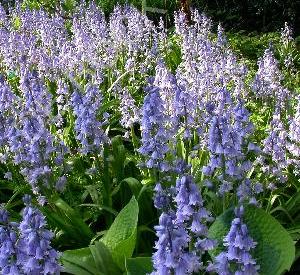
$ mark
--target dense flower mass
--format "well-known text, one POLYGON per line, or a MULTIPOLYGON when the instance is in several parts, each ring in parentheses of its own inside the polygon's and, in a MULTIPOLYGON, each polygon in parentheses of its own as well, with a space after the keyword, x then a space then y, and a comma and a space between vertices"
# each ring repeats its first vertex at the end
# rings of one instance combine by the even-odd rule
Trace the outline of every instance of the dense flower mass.
POLYGON ((185 251, 188 247, 189 242, 190 238, 185 228, 181 224, 177 224, 173 221, 175 217, 173 212, 168 213, 162 213, 159 219, 159 225, 155 227, 157 234, 158 240, 156 243, 155 247, 157 250, 153 256, 153 262, 155 271, 152 273, 157 275, 168 274, 190 274, 194 271, 198 270, 200 266, 196 254, 185 251))
POLYGON ((272 161, 270 164, 263 167, 265 171, 274 176, 277 177, 279 181, 284 182, 288 179, 286 177, 284 174, 284 170, 288 168, 287 145, 287 140, 288 134, 281 120, 279 113, 275 113, 272 120, 270 124, 271 128, 270 128, 268 137, 263 141, 264 148, 263 152, 269 156, 271 156, 272 161))
POLYGON ((253 131, 253 126, 249 119, 249 113, 241 100, 234 106, 228 90, 222 89, 219 93, 219 105, 211 110, 211 117, 209 125, 207 147, 210 153, 210 158, 208 163, 202 170, 204 174, 210 177, 217 173, 220 184, 218 193, 222 196, 233 189, 233 185, 236 181, 240 181, 246 177, 246 172, 251 168, 252 164, 247 158, 247 144, 249 137, 253 131))
POLYGON ((0 268, 1 274, 12 274, 16 275, 23 274, 59 274, 61 267, 58 263, 59 253, 51 247, 51 240, 53 237, 53 233, 46 228, 45 216, 36 208, 31 203, 31 198, 29 195, 25 195, 23 200, 26 206, 23 210, 22 215, 22 221, 18 223, 10 221, 9 214, 5 209, 0 209, 0 238, 1 242, 0 247, 0 268))
POLYGON ((299 163, 300 153, 300 145, 299 141, 300 131, 300 101, 298 98, 298 103, 296 108, 296 112, 293 118, 291 119, 288 134, 289 141, 287 143, 287 147, 292 156, 292 162, 294 162, 296 166, 296 167, 300 167, 299 163))
MULTIPOLYGON (((247 275, 264 273, 263 257, 256 257, 256 249, 264 250, 255 235, 251 236, 252 225, 246 224, 248 209, 267 209, 266 215, 275 215, 285 227, 294 228, 299 224, 299 216, 294 209, 299 197, 300 153, 300 117, 298 51, 289 26, 285 25, 274 44, 267 47, 255 66, 252 49, 244 56, 244 44, 236 46, 220 24, 215 28, 211 19, 194 9, 188 18, 182 10, 174 14, 174 32, 167 29, 169 18, 161 18, 158 25, 146 16, 147 9, 142 12, 130 5, 116 6, 108 17, 94 1, 66 1, 57 6, 51 4, 49 10, 28 8, 27 1, 15 1, 17 6, 6 9, 0 5, 0 268, 0 274, 59 274, 62 270, 69 273, 70 262, 63 269, 58 262, 60 255, 52 245, 59 249, 80 249, 80 253, 91 251, 82 260, 95 261, 86 272, 121 273, 131 266, 129 255, 152 255, 153 270, 146 272, 158 275, 181 275, 211 272, 227 275, 247 275), (217 241, 211 230, 226 214, 229 208, 236 209, 234 218, 228 221, 229 231, 217 241), (113 234, 116 240, 106 240, 128 210, 126 206, 132 195, 136 204, 118 228, 123 234, 113 234), (218 246, 222 251, 214 258, 209 251, 218 246), (25 193, 31 194, 24 197, 25 208, 20 212, 21 198, 25 193), (57 235, 47 229, 47 219, 57 235), (130 249, 127 246, 127 236, 130 232, 130 249), (99 270, 103 266, 108 266, 107 271, 99 270)), ((34 6, 39 6, 41 1, 35 1, 34 6)), ((293 232, 294 241, 300 240, 293 232)))
POLYGON ((24 202, 26 206, 23 210, 22 217, 22 221, 19 226, 20 235, 18 244, 20 251, 24 258, 20 260, 23 262, 21 264, 25 274, 58 274, 61 268, 58 263, 59 254, 51 247, 50 242, 53 237, 53 233, 46 228, 46 223, 44 215, 36 208, 31 205, 31 200, 30 196, 24 196, 24 202))

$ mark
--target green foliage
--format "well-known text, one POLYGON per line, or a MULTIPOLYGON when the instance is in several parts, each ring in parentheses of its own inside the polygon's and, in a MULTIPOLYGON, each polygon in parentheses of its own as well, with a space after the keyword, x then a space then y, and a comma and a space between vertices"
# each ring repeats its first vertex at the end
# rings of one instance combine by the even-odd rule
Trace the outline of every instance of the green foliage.
MULTIPOLYGON (((73 169, 67 174, 68 182, 65 192, 58 197, 57 193, 47 196, 49 203, 42 210, 47 217, 48 224, 57 233, 53 245, 62 251, 69 249, 63 253, 62 260, 65 272, 73 274, 115 274, 142 275, 152 272, 151 257, 144 257, 152 254, 155 235, 153 227, 157 222, 158 214, 152 205, 154 177, 150 172, 139 168, 137 164, 140 160, 136 152, 139 145, 140 129, 131 128, 132 141, 121 136, 125 131, 120 126, 119 100, 113 96, 112 90, 119 82, 126 86, 140 107, 142 103, 144 94, 141 88, 146 82, 144 76, 135 74, 136 82, 130 84, 131 72, 123 72, 124 59, 120 58, 117 68, 122 72, 120 79, 114 79, 112 71, 106 72, 108 76, 100 88, 103 92, 104 100, 98 115, 108 112, 111 116, 107 132, 112 142, 105 145, 103 155, 80 155, 74 132, 75 116, 70 112, 66 114, 66 124, 63 131, 63 140, 72 151, 66 163, 73 169), (96 174, 87 174, 88 169, 96 169, 96 174)), ((260 209, 247 208, 245 218, 250 234, 258 243, 254 256, 260 265, 261 274, 279 274, 290 267, 294 258, 295 250, 292 238, 297 244, 296 260, 300 253, 300 196, 299 181, 289 173, 290 182, 273 192, 264 194, 260 201, 268 214, 260 209)), ((284 76, 283 83, 292 91, 300 93, 300 79, 298 71, 292 72, 284 68, 283 63, 287 51, 292 52, 296 69, 300 68, 300 59, 296 44, 285 50, 280 43, 280 32, 273 32, 264 34, 231 31, 227 34, 230 47, 241 61, 249 67, 248 82, 252 81, 257 68, 257 59, 262 56, 265 49, 272 45, 284 76)), ((21 194, 29 193, 30 189, 14 167, 1 164, 0 170, 1 178, 8 169, 13 173, 14 181, 0 180, 0 202, 6 202, 5 207, 13 210, 14 218, 18 219, 18 211, 22 203, 21 194)), ((226 208, 232 206, 235 202, 230 195, 221 200, 215 192, 202 186, 203 180, 202 166, 207 162, 207 151, 199 151, 199 155, 191 161, 196 182, 201 186, 206 205, 214 214, 222 213, 226 208)), ((247 104, 247 108, 252 114, 251 119, 255 126, 254 143, 259 144, 266 135, 266 131, 272 114, 272 107, 255 99, 249 90, 249 97, 253 97, 247 104)), ((135 0, 130 1, 122 0, 97 0, 98 4, 108 16, 117 2, 122 5, 128 2, 139 8, 151 7, 169 10, 165 22, 171 17, 179 1, 149 0, 145 1, 135 0)), ((181 47, 177 36, 172 29, 168 33, 168 37, 163 55, 169 69, 175 73, 181 61, 181 47)), ((218 238, 222 244, 222 238, 228 231, 234 212, 230 210, 219 217, 210 229, 210 236, 218 238)), ((42 0, 25 0, 22 6, 37 9, 42 7, 51 12, 56 12, 59 1, 42 0)), ((64 15, 67 19, 66 23, 71 25, 67 14, 74 9, 79 1, 73 0, 64 0, 62 4, 64 15)), ((8 80, 15 92, 19 93, 19 79, 14 71, 7 72, 8 80)), ((184 158, 188 152, 184 141, 177 141, 177 154, 184 158)), ((267 175, 254 173, 254 177, 268 183, 267 175)), ((22 21, 17 16, 14 20, 14 28, 18 30, 22 21)), ((152 18, 159 18, 160 14, 146 12, 152 18)), ((48 86, 55 98, 56 87, 48 86)), ((239 19, 232 14, 225 20, 234 20, 239 19)), ((200 7, 202 1, 194 1, 194 5, 200 7)), ((220 245, 213 255, 224 248, 220 245)), ((86 81, 83 76, 81 80, 83 87, 86 81)))
POLYGON ((96 265, 95 265, 93 257, 89 248, 87 246, 87 248, 65 251, 61 257, 61 261, 64 267, 64 271, 71 274, 80 274, 84 275, 97 274, 96 265))
MULTIPOLYGON (((263 275, 270 275, 268 274, 280 275, 284 271, 290 269, 295 257, 295 247, 293 241, 287 231, 282 227, 278 221, 261 209, 249 205, 245 210, 244 218, 243 219, 248 228, 250 236, 258 243, 254 251, 253 256, 257 261, 260 266, 260 270, 259 273, 263 275)), ((234 213, 233 209, 230 209, 218 217, 209 230, 209 236, 218 240, 219 244, 218 248, 211 253, 215 255, 224 249, 221 244, 224 237, 228 232, 233 218, 234 218, 234 213)))
POLYGON ((137 227, 139 208, 136 200, 133 196, 129 203, 122 209, 105 235, 101 240, 108 248, 111 252, 113 258, 120 268, 125 269, 125 259, 131 257, 135 247, 136 239, 137 227))
POLYGON ((153 268, 152 267, 152 262, 150 257, 138 257, 136 258, 131 258, 126 260, 126 267, 127 275, 145 275, 151 273, 153 268))
POLYGON ((86 274, 103 275, 112 274, 116 275, 121 274, 121 270, 125 270, 125 260, 131 257, 136 244, 136 239, 138 216, 139 208, 136 200, 133 196, 129 203, 122 209, 105 235, 101 240, 96 242, 88 247, 80 249, 65 251, 62 257, 62 262, 66 272, 77 275, 86 274))
POLYGON ((92 274, 97 275, 102 275, 113 274, 115 275, 122 274, 115 263, 114 263, 110 252, 106 246, 102 242, 98 241, 95 244, 85 248, 74 250, 65 251, 61 259, 64 267, 64 271, 71 274, 80 275, 88 275, 92 274))
POLYGON ((64 201, 60 197, 52 202, 50 202, 49 206, 42 209, 46 216, 51 226, 59 230, 57 240, 58 243, 63 246, 66 245, 66 246, 70 245, 73 247, 81 247, 86 245, 90 243, 90 241, 94 235, 92 231, 86 223, 82 219, 78 212, 77 212, 64 201))
POLYGON ((279 46, 280 33, 274 32, 258 35, 257 33, 246 33, 244 30, 239 32, 228 32, 227 35, 229 43, 233 50, 245 60, 249 62, 254 62, 255 65, 258 58, 263 55, 265 49, 269 47, 270 43, 275 46, 279 46))

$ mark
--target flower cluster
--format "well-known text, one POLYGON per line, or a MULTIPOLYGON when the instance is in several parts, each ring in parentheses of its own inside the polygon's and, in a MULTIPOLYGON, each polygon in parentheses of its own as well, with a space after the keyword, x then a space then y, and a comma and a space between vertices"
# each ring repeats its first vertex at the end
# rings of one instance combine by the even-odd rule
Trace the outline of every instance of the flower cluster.
POLYGON ((21 252, 20 254, 17 242, 18 237, 17 232, 17 224, 9 221, 9 213, 4 209, 0 208, 0 270, 2 275, 11 274, 16 275, 21 274, 21 266, 17 259, 20 258, 21 252))
POLYGON ((176 216, 175 213, 170 211, 169 213, 162 213, 159 219, 159 225, 155 227, 156 232, 158 239, 155 245, 155 249, 157 250, 153 255, 153 264, 155 271, 151 274, 159 275, 168 274, 172 274, 173 271, 175 275, 176 274, 190 274, 194 271, 196 271, 200 268, 199 263, 195 254, 185 251, 188 247, 189 242, 190 238, 185 228, 180 224, 176 224, 174 220, 176 216))
POLYGON ((142 136, 142 145, 139 149, 140 153, 147 158, 146 167, 151 168, 156 168, 160 170, 165 171, 169 169, 168 163, 164 160, 166 153, 170 150, 167 144, 170 137, 170 133, 166 127, 167 120, 167 116, 165 114, 163 102, 160 96, 159 88, 151 85, 148 88, 148 92, 144 100, 142 118, 141 124, 142 136))
POLYGON ((243 179, 246 173, 252 165, 246 158, 247 148, 247 139, 253 130, 253 127, 249 120, 249 112, 245 108, 242 101, 239 101, 236 106, 232 107, 232 100, 229 93, 226 89, 220 90, 220 99, 218 107, 214 111, 210 123, 208 135, 209 134, 207 147, 210 153, 210 159, 208 164, 203 167, 203 173, 208 176, 211 176, 218 171, 220 171, 218 178, 221 183, 219 190, 220 195, 223 195, 231 190, 232 190, 234 181, 243 179))
POLYGON ((122 117, 120 122, 123 127, 126 128, 130 128, 132 127, 134 123, 140 122, 140 111, 138 107, 137 108, 136 103, 134 99, 127 89, 123 89, 120 95, 120 102, 121 100, 120 106, 120 110, 122 117))
POLYGON ((269 135, 267 137, 263 142, 263 147, 264 145, 263 151, 267 156, 271 157, 271 163, 263 166, 264 171, 271 175, 275 176, 279 181, 284 182, 288 179, 284 173, 284 172, 287 167, 289 163, 287 155, 287 141, 288 133, 285 128, 281 120, 279 113, 275 113, 271 122, 270 125, 269 135))
POLYGON ((9 132, 10 132, 13 126, 15 119, 15 109, 18 105, 18 99, 16 95, 12 92, 9 86, 5 80, 3 75, 0 75, 0 125, 1 123, 0 130, 0 145, 1 147, 5 145, 7 143, 8 139, 9 132))
POLYGON ((22 221, 19 226, 20 233, 20 237, 18 245, 21 252, 24 256, 24 259, 22 259, 22 267, 26 275, 27 274, 58 274, 61 269, 57 261, 60 255, 51 247, 50 242, 53 237, 53 233, 46 228, 46 221, 44 215, 36 208, 31 204, 31 200, 30 196, 24 196, 24 202, 26 207, 23 209, 22 216, 22 221))
POLYGON ((249 235, 248 229, 242 218, 244 213, 243 205, 235 209, 235 217, 232 222, 230 229, 228 233, 223 240, 223 244, 226 248, 226 251, 221 253, 215 257, 215 262, 208 267, 208 271, 226 275, 234 274, 255 275, 259 274, 259 267, 256 263, 256 260, 252 256, 250 251, 254 249, 257 244, 249 235))
POLYGON ((99 91, 95 85, 88 85, 85 94, 81 94, 80 92, 76 91, 72 94, 71 101, 72 106, 76 117, 75 124, 76 139, 80 142, 82 149, 82 153, 85 154, 96 152, 100 152, 102 147, 104 143, 108 142, 108 139, 103 129, 103 123, 97 118, 97 114, 101 106, 102 97, 99 91))
POLYGON ((263 56, 258 62, 258 70, 253 81, 252 88, 255 93, 256 97, 263 98, 270 98, 273 100, 273 104, 277 107, 284 107, 289 94, 290 94, 289 90, 285 88, 282 84, 283 77, 279 69, 278 62, 275 58, 273 53, 270 48, 265 51, 263 56))
POLYGON ((9 215, 7 211, 3 209, 0 209, 0 270, 1 274, 12 274, 16 275, 23 274, 59 274, 61 267, 58 263, 59 253, 51 247, 51 240, 53 237, 53 233, 46 228, 46 223, 44 215, 36 208, 31 203, 31 197, 25 194, 24 199, 25 207, 22 212, 22 220, 20 224, 9 221, 9 215))
MULTIPOLYGON (((57 177, 51 167, 51 161, 54 160, 58 168, 62 165, 64 155, 67 151, 62 141, 56 139, 50 130, 50 123, 49 119, 51 111, 51 96, 45 88, 42 82, 36 72, 28 72, 21 78, 20 89, 23 97, 18 97, 9 90, 4 82, 2 82, 3 94, 2 92, 3 100, 1 104, 3 112, 9 112, 6 105, 10 103, 15 107, 3 126, 5 128, 3 134, 5 135, 2 140, 2 147, 8 150, 7 157, 11 159, 15 165, 19 165, 21 169, 20 172, 32 186, 34 192, 40 192, 41 188, 51 186, 57 177), (4 101, 5 98, 9 101, 4 101)), ((58 171, 58 176, 63 170, 58 171)))
POLYGON ((185 228, 188 228, 188 231, 192 237, 195 237, 195 243, 196 253, 201 255, 204 251, 212 249, 215 245, 215 241, 205 238, 207 237, 208 229, 206 223, 213 221, 210 212, 206 210, 203 204, 204 203, 198 188, 194 181, 192 176, 188 175, 185 175, 177 180, 176 187, 177 194, 174 200, 176 203, 176 219, 177 223, 184 224, 185 228))
POLYGON ((299 160, 300 156, 300 146, 299 142, 300 130, 300 99, 298 99, 298 102, 295 115, 294 116, 291 120, 289 129, 288 134, 289 141, 287 144, 288 151, 292 154, 293 158, 295 158, 294 161, 298 167, 300 167, 299 162, 296 160, 299 160))
POLYGON ((156 251, 153 255, 153 262, 155 271, 152 273, 157 275, 170 274, 191 274, 200 270, 202 267, 201 257, 204 252, 211 249, 216 245, 215 241, 206 238, 208 230, 205 223, 212 220, 210 213, 203 207, 203 201, 199 191, 193 180, 192 176, 185 175, 177 180, 176 189, 172 188, 166 190, 162 189, 160 184, 156 186, 155 206, 163 211, 159 219, 159 225, 155 227, 156 232, 158 239, 155 246, 156 251))

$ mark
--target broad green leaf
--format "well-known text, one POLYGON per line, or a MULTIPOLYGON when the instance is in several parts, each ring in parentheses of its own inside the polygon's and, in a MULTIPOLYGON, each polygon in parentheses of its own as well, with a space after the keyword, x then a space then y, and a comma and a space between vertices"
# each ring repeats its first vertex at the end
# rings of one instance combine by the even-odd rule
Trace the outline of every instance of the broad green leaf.
POLYGON ((125 178, 121 183, 123 186, 123 188, 129 188, 131 191, 132 195, 133 195, 137 198, 142 187, 142 185, 137 179, 130 177, 129 178, 125 178))
POLYGON ((139 208, 136 200, 133 196, 130 201, 120 212, 109 229, 106 234, 101 240, 107 247, 111 252, 113 259, 123 271, 125 268, 125 258, 131 257, 135 247, 138 217, 139 208))
POLYGON ((110 274, 117 275, 121 275, 121 271, 114 262, 111 255, 110 251, 106 248, 104 244, 99 241, 98 240, 95 244, 85 248, 73 250, 69 250, 64 252, 61 258, 63 265, 63 271, 69 273, 76 275, 106 275, 110 274))
POLYGON ((98 241, 94 243, 96 244, 90 246, 90 250, 93 256, 96 267, 99 272, 106 275, 107 274, 111 274, 115 275, 122 274, 120 270, 114 262, 111 254, 107 247, 100 241, 98 241))
POLYGON ((143 275, 150 274, 152 271, 153 270, 151 257, 139 257, 135 258, 130 258, 126 260, 126 269, 127 275, 143 275))
POLYGON ((91 249, 87 247, 87 248, 78 249, 74 250, 68 250, 64 252, 61 258, 64 270, 63 268, 63 271, 71 274, 80 275, 84 275, 99 274, 101 273, 97 273, 97 270, 93 256, 90 250, 91 249))
MULTIPOLYGON (((258 243, 252 254, 260 266, 259 274, 264 275, 281 275, 285 270, 289 270, 293 262, 295 255, 295 246, 290 236, 277 220, 263 210, 249 205, 245 210, 244 218, 243 219, 247 226, 251 237, 258 243)), ((224 237, 228 232, 233 218, 234 218, 234 213, 233 209, 230 209, 218 217, 209 230, 209 237, 219 241, 219 247, 212 252, 213 257, 222 250, 222 241, 224 237)))

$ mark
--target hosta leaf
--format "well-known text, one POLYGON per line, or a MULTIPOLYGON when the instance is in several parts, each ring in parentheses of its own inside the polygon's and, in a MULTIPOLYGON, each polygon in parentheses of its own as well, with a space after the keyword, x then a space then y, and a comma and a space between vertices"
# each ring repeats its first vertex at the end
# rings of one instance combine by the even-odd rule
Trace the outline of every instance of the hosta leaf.
POLYGON ((130 201, 120 212, 109 229, 106 234, 101 240, 107 247, 111 252, 113 259, 123 271, 125 268, 125 258, 131 257, 134 250, 136 239, 137 226, 139 210, 137 200, 133 196, 130 201))
POLYGON ((90 246, 90 250, 93 256, 94 260, 97 270, 106 275, 106 274, 110 274, 117 275, 122 273, 113 260, 110 252, 106 246, 100 241, 98 241, 94 243, 96 244, 90 246))
MULTIPOLYGON (((260 266, 259 274, 264 275, 281 275, 285 270, 289 270, 293 262, 295 255, 295 246, 289 234, 280 224, 277 220, 263 210, 249 205, 245 210, 244 219, 249 231, 250 236, 258 243, 252 254, 260 266)), ((213 238, 218 240, 220 245, 217 249, 212 252, 213 257, 222 250, 222 241, 224 237, 228 232, 234 215, 233 209, 230 209, 218 217, 209 230, 209 237, 213 238)))
POLYGON ((80 275, 84 275, 99 274, 101 273, 97 273, 97 269, 94 261, 93 256, 90 250, 91 249, 87 247, 85 248, 65 251, 62 256, 61 259, 63 266, 63 271, 71 274, 80 275))
POLYGON ((113 260, 109 250, 105 246, 104 244, 99 241, 98 240, 95 244, 85 248, 65 251, 61 259, 64 268, 63 271, 71 274, 78 275, 109 275, 107 274, 121 275, 121 272, 116 265, 113 260))
POLYGON ((128 186, 131 190, 134 195, 137 196, 138 196, 140 190, 142 186, 142 184, 136 179, 132 177, 128 177, 130 178, 126 178, 121 182, 126 182, 128 186))

